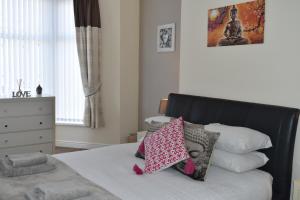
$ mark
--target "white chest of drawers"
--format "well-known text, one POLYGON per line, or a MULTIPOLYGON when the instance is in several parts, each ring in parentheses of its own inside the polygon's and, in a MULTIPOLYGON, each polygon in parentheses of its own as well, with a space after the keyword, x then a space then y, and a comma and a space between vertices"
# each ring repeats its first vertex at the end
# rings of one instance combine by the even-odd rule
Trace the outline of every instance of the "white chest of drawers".
POLYGON ((3 157, 9 154, 14 154, 36 152, 41 152, 49 154, 53 154, 55 145, 55 97, 35 97, 33 98, 4 98, 0 99, 0 157, 3 157))

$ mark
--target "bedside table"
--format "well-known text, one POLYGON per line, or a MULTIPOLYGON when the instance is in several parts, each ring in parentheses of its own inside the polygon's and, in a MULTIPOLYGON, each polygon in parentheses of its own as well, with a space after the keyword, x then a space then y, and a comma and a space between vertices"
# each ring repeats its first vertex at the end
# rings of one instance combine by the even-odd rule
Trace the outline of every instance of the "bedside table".
POLYGON ((131 134, 130 134, 127 139, 128 144, 129 143, 133 143, 137 142, 137 134, 135 133, 131 134))
POLYGON ((139 131, 141 132, 134 133, 129 135, 127 139, 128 144, 129 143, 132 143, 141 142, 144 138, 147 133, 147 131, 139 131))
POLYGON ((296 180, 295 182, 294 180, 294 189, 293 196, 293 200, 300 200, 300 180, 296 180))

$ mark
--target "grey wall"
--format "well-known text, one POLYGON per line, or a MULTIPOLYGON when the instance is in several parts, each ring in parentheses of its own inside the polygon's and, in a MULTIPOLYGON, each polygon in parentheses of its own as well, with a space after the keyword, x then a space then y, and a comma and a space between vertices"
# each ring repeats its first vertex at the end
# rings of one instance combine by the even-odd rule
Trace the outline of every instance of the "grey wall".
POLYGON ((141 32, 140 41, 140 89, 139 122, 139 128, 143 129, 143 121, 146 117, 158 115, 159 102, 161 98, 167 97, 170 92, 178 92, 179 88, 179 76, 180 54, 180 33, 181 11, 181 0, 141 0, 141 9, 140 18, 141 27, 140 34, 141 32), (156 51, 157 31, 157 26, 171 23, 176 23, 176 51, 168 53, 159 53, 156 51))

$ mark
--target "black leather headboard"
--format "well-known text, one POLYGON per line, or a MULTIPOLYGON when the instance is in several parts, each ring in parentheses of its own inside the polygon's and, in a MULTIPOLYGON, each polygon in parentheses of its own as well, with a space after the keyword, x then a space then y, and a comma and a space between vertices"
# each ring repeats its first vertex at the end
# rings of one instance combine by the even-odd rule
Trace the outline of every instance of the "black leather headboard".
POLYGON ((273 144, 273 147, 267 150, 263 150, 270 160, 262 169, 263 170, 270 173, 273 177, 273 200, 289 200, 290 194, 292 169, 293 161, 294 145, 297 128, 299 113, 298 109, 276 106, 252 103, 196 96, 177 94, 170 94, 168 104, 166 115, 172 117, 178 117, 183 116, 184 120, 194 123, 204 124, 205 125, 211 123, 220 123, 233 126, 240 126, 249 128, 260 131, 270 136, 273 144))

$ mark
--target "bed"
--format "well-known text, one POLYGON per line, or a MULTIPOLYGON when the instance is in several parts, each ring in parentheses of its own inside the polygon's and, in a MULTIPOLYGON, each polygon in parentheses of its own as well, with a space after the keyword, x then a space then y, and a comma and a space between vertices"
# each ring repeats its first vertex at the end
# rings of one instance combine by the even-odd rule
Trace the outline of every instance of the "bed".
POLYGON ((237 174, 215 167, 209 169, 206 182, 200 182, 183 175, 174 169, 170 169, 151 175, 138 176, 132 171, 132 167, 135 163, 142 167, 143 165, 143 160, 133 157, 139 144, 124 144, 120 145, 115 145, 102 148, 79 152, 56 155, 55 157, 69 165, 83 176, 109 191, 113 194, 124 200, 181 200, 244 200, 267 200, 271 198, 272 192, 272 178, 269 173, 258 170, 243 174, 237 174))
POLYGON ((109 191, 113 194, 125 200, 149 199, 168 200, 196 199, 207 200, 248 200, 252 199, 261 200, 288 200, 290 196, 291 179, 294 145, 299 113, 298 109, 267 105, 211 98, 178 94, 170 94, 166 116, 175 117, 183 116, 184 120, 195 123, 207 124, 212 123, 220 123, 228 125, 248 127, 262 132, 270 136, 273 144, 273 148, 262 151, 268 156, 270 160, 263 168, 242 174, 233 173, 213 166, 209 169, 206 182, 199 182, 182 175, 178 172, 172 169, 168 169, 153 175, 136 176, 132 170, 132 166, 135 164, 142 166, 144 161, 133 156, 139 144, 131 144, 115 145, 102 148, 79 152, 56 155, 55 157, 64 162, 74 169, 83 176, 109 191))

